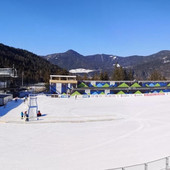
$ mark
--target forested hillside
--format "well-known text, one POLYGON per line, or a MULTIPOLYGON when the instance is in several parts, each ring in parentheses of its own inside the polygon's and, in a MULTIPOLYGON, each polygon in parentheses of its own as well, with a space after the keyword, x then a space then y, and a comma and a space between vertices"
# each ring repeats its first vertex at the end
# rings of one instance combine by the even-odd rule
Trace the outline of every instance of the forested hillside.
POLYGON ((21 78, 23 72, 24 76, 24 83, 29 83, 44 82, 48 82, 49 80, 49 75, 52 74, 68 74, 68 72, 66 70, 62 69, 56 65, 54 65, 50 63, 46 60, 38 56, 37 55, 27 51, 26 50, 18 49, 1 44, 0 45, 0 66, 1 68, 12 67, 14 66, 17 70, 19 78, 21 78))

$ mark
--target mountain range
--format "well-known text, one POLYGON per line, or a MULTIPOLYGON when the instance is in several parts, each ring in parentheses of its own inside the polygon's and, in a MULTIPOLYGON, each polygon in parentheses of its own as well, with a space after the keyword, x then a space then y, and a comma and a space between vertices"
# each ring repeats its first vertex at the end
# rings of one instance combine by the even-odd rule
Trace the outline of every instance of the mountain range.
POLYGON ((141 80, 147 79, 151 73, 155 70, 159 71, 160 73, 168 79, 170 79, 170 50, 164 50, 154 54, 146 56, 139 56, 137 55, 125 57, 107 54, 101 54, 91 55, 85 56, 73 50, 69 50, 63 53, 57 53, 44 56, 40 56, 26 50, 10 47, 6 45, 0 43, 0 67, 13 67, 13 64, 18 71, 19 78, 24 72, 24 82, 28 83, 35 82, 44 81, 48 82, 50 74, 67 74, 71 69, 74 73, 78 72, 82 72, 90 74, 99 73, 102 71, 107 71, 111 75, 113 71, 114 67, 117 63, 124 68, 133 70, 135 78, 141 80))
POLYGON ((158 71, 164 76, 168 79, 169 77, 170 79, 170 51, 168 50, 164 50, 154 54, 146 56, 142 56, 136 55, 125 57, 107 54, 101 54, 91 55, 85 56, 73 50, 69 50, 63 53, 57 53, 44 56, 42 57, 44 58, 53 64, 54 64, 69 71, 74 69, 74 71, 78 69, 81 70, 93 70, 93 74, 95 72, 107 71, 108 73, 112 73, 113 71, 114 65, 118 63, 121 66, 126 69, 130 69, 134 71, 134 76, 139 79, 147 79, 152 72, 156 70, 158 71))

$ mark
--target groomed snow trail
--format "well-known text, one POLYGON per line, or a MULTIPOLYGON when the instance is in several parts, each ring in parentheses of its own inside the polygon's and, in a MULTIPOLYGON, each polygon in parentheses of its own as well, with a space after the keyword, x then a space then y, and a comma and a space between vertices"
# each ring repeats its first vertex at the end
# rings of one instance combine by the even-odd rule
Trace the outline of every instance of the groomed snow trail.
POLYGON ((38 96, 38 105, 43 115, 40 120, 27 123, 20 120, 20 112, 26 110, 26 104, 22 100, 20 105, 14 102, 9 103, 6 108, 0 107, 0 112, 2 116, 0 119, 0 151, 1 149, 0 165, 1 169, 9 170, 14 169, 19 170, 28 169, 35 170, 44 169, 52 170, 56 169, 63 170, 100 170, 141 163, 150 161, 170 155, 170 96, 139 97, 105 98, 96 98, 80 99, 74 100, 73 98, 67 99, 59 99, 42 96, 38 96))

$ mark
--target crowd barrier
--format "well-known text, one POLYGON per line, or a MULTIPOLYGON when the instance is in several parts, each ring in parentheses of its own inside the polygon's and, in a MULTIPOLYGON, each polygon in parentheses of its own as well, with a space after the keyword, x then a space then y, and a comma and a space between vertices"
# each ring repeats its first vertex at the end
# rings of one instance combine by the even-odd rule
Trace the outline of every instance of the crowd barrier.
POLYGON ((110 94, 106 95, 102 94, 103 95, 97 94, 99 95, 95 94, 97 95, 89 95, 83 94, 85 95, 78 95, 72 96, 65 94, 67 95, 63 94, 65 95, 59 94, 46 94, 46 96, 49 96, 55 98, 97 98, 112 97, 117 97, 115 98, 119 97, 117 98, 122 97, 133 97, 148 96, 160 96, 169 95, 170 93, 166 92, 167 93, 154 93, 138 94, 110 94))
POLYGON ((108 170, 170 170, 170 156, 166 157, 156 160, 140 164, 138 164, 130 166, 121 167, 117 168, 107 169, 108 170))
MULTIPOLYGON (((133 97, 148 96, 160 96, 169 95, 169 93, 159 93, 157 94, 149 93, 147 94, 115 94, 101 95, 77 95, 77 98, 96 98, 111 97, 117 97, 115 98, 119 97, 117 98, 122 97, 133 97)), ((73 97, 72 95, 71 97, 73 97)))

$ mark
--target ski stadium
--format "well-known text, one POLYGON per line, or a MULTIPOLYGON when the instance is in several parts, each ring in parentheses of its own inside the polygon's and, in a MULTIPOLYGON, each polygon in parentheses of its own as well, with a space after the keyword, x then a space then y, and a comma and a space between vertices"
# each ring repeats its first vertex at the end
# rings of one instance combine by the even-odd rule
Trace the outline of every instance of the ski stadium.
POLYGON ((1 158, 0 156, 1 169, 6 169, 8 170, 15 169, 19 170, 28 169, 34 170, 41 169, 79 170, 165 170, 169 170, 170 140, 170 97, 169 93, 147 94, 143 94, 97 95, 91 95, 85 99, 83 95, 71 96, 68 98, 56 98, 50 95, 41 94, 36 96, 32 95, 27 100, 21 99, 10 101, 7 105, 0 107, 0 142, 1 158), (30 118, 29 122, 21 119, 20 113, 23 111, 28 111, 30 118), (37 110, 40 110, 42 115, 37 118, 36 115, 37 110))

